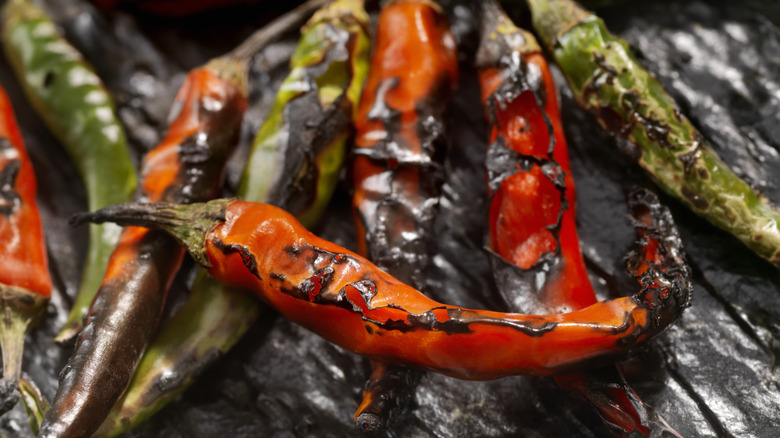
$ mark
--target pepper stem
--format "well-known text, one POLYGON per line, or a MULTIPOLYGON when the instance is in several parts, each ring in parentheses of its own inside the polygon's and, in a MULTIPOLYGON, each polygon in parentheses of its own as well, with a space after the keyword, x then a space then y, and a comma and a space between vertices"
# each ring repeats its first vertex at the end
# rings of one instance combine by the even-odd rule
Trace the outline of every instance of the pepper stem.
POLYGON ((0 344, 2 350, 3 370, 2 379, 0 379, 0 415, 11 409, 19 399, 19 394, 17 390, 21 373, 21 368, 26 330, 30 323, 41 314, 47 301, 46 297, 15 286, 0 284, 0 344))
POLYGON ((143 204, 137 203, 117 204, 106 207, 91 213, 79 213, 72 216, 69 221, 72 227, 86 222, 97 223, 112 222, 122 226, 138 226, 165 231, 175 238, 179 243, 183 245, 197 262, 208 269, 211 265, 206 254, 206 239, 209 232, 217 225, 225 221, 226 207, 236 199, 218 199, 207 203, 180 204, 162 203, 151 203, 143 204))

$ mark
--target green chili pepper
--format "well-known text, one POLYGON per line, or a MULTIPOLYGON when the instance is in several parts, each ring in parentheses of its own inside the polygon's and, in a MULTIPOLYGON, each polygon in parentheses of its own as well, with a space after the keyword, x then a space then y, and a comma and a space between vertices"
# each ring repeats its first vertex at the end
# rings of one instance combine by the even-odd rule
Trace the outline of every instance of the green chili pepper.
MULTIPOLYGON (((59 35, 53 22, 43 11, 28 0, 8 0, 2 11, 4 49, 22 86, 32 105, 53 133, 66 149, 76 165, 85 186, 90 210, 118 202, 128 202, 136 185, 135 169, 129 154, 123 128, 117 117, 113 100, 92 68, 72 46, 59 35)), ((84 264, 80 289, 68 320, 58 339, 68 340, 80 330, 82 318, 100 285, 110 255, 118 239, 121 228, 114 225, 90 225, 89 246, 84 264)))
MULTIPOLYGON (((368 20, 361 0, 337 0, 317 12, 302 31, 302 36, 291 60, 291 72, 281 87, 267 120, 259 131, 238 194, 246 200, 259 201, 270 200, 293 212, 310 226, 317 222, 332 195, 343 160, 354 114, 368 69, 370 46, 367 30, 368 20)), ((95 436, 117 436, 150 417, 187 388, 201 371, 231 348, 245 333, 260 313, 260 303, 245 293, 227 288, 201 271, 196 278, 191 295, 184 307, 165 324, 141 361, 127 391, 95 436)))
POLYGON ((567 80, 578 103, 597 117, 600 124, 607 130, 630 141, 636 147, 631 153, 662 189, 685 203, 689 208, 715 225, 739 238, 744 244, 774 265, 780 267, 780 213, 729 168, 717 155, 706 140, 681 113, 662 85, 636 61, 626 42, 610 34, 601 19, 568 0, 526 0, 531 10, 533 23, 542 40, 549 48, 567 80))

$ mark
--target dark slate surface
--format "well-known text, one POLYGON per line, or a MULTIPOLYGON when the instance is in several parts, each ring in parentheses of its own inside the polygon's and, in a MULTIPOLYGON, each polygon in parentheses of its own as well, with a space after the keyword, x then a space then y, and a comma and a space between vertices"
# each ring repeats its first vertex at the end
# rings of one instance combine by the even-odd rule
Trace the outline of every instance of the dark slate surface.
MULTIPOLYGON (((663 197, 677 219, 695 276, 695 301, 678 323, 623 365, 636 391, 684 436, 772 437, 780 427, 780 376, 774 365, 780 346, 780 272, 669 198, 663 197)), ((657 1, 628 3, 599 11, 611 29, 627 40, 728 163, 778 205, 780 199, 780 6, 774 1, 657 1)), ((350 422, 369 368, 365 362, 267 311, 241 343, 179 399, 128 437, 358 436, 350 422)), ((116 94, 138 156, 157 140, 172 94, 186 70, 224 52, 277 12, 262 5, 226 9, 178 21, 119 13, 105 16, 109 23, 78 43, 96 62, 116 94), (116 50, 116 61, 104 62, 116 50)), ((465 382, 428 373, 417 389, 414 406, 400 417, 385 437, 612 436, 588 406, 568 396, 548 379, 517 377, 488 382, 465 382)), ((463 46, 461 89, 451 110, 452 151, 439 228, 440 252, 429 281, 455 304, 496 309, 483 246, 485 191, 482 173, 484 125, 467 53, 473 46, 467 9, 452 9, 463 46)), ((73 166, 22 97, 4 59, 0 57, 0 79, 14 101, 37 172, 55 289, 48 317, 28 341, 24 366, 51 400, 56 387, 56 376, 70 349, 54 345, 50 339, 62 323, 78 283, 79 259, 85 248, 85 229, 68 229, 66 217, 85 208, 84 194, 73 166)), ((649 185, 645 176, 615 146, 588 115, 576 108, 562 86, 564 115, 578 191, 578 224, 593 282, 604 297, 634 290, 624 273, 623 260, 634 234, 626 222, 625 192, 634 185, 649 185)), ((294 34, 267 49, 254 65, 252 106, 245 128, 243 155, 272 98, 295 40, 294 34)), ((353 241, 347 187, 343 185, 318 233, 351 248, 353 241)), ((88 35, 100 19, 83 14, 84 4, 79 0, 49 1, 70 36, 88 35)), ((0 433, 10 437, 29 437, 22 411, 19 407, 0 420, 0 433)), ((186 295, 187 274, 182 274, 174 287, 172 305, 186 295)), ((229 186, 236 186, 242 160, 241 152, 232 164, 229 186)))

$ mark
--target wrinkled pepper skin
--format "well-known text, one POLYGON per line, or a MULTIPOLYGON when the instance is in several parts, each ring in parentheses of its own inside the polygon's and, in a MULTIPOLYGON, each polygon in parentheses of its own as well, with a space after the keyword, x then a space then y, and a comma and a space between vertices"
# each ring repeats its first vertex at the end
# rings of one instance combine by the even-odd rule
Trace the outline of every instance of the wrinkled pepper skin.
MULTIPOLYGON (((104 421, 110 410, 125 390, 146 347, 155 331, 171 284, 183 259, 184 250, 164 233, 137 227, 129 227, 124 229, 110 260, 104 280, 87 314, 73 354, 61 375, 59 388, 42 425, 41 437, 73 437, 90 436, 104 421)), ((209 199, 217 195, 221 184, 223 167, 237 143, 244 112, 247 106, 245 81, 237 83, 224 79, 215 71, 225 66, 210 64, 189 73, 172 106, 171 124, 164 140, 145 157, 142 169, 142 182, 136 197, 137 202, 164 202, 187 203, 209 199)), ((235 70, 245 69, 243 61, 236 61, 235 70)))
MULTIPOLYGON (((52 132, 68 152, 76 166, 85 186, 89 209, 129 200, 136 186, 135 168, 129 154, 123 128, 117 117, 113 100, 91 67, 71 45, 58 34, 55 25, 45 13, 27 0, 9 0, 2 10, 4 50, 30 102, 52 132)), ((65 328, 69 337, 75 335, 105 272, 110 255, 119 238, 120 228, 109 226, 90 226, 88 248, 82 274, 80 289, 65 328)))
POLYGON ((609 33, 602 20, 568 0, 527 0, 535 28, 552 53, 568 82, 578 103, 594 115, 604 129, 630 142, 629 152, 663 190, 685 203, 690 209, 720 228, 732 234, 759 255, 780 268, 780 212, 742 180, 719 158, 708 143, 681 112, 660 83, 638 63, 625 42, 609 33))
MULTIPOLYGON (((269 116, 259 132, 251 153, 252 158, 243 175, 238 194, 245 200, 266 201, 272 196, 279 206, 293 213, 310 227, 317 222, 334 190, 342 164, 354 114, 368 69, 370 49, 367 31, 368 19, 361 0, 339 0, 321 9, 308 21, 291 62, 291 72, 281 89, 269 116), (307 110, 308 124, 300 114, 288 120, 285 115, 305 104, 313 105, 307 110), (289 174, 269 168, 271 163, 289 174), (287 135, 305 130, 307 135, 287 135)), ((120 400, 95 436, 117 436, 149 418, 187 388, 204 369, 232 348, 249 328, 259 314, 261 305, 254 297, 223 285, 202 271, 196 278, 189 298, 182 309, 163 325, 141 361, 126 394, 120 400)))
MULTIPOLYGON (((541 314, 563 313, 584 308, 597 302, 581 255, 575 223, 575 190, 553 82, 547 64, 533 35, 516 27, 494 1, 482 3, 482 41, 477 56, 483 96, 486 103, 491 145, 487 160, 492 194, 490 221, 490 247, 500 259, 494 261, 497 284, 511 311, 541 314)), ((650 407, 645 405, 625 381, 619 368, 608 366, 596 373, 559 376, 555 379, 562 388, 579 393, 598 410, 599 414, 618 436, 664 431, 677 435, 650 407)))
MULTIPOLYGON (((377 25, 375 49, 367 82, 358 112, 355 156, 353 168, 354 195, 353 203, 356 219, 359 253, 401 281, 419 290, 424 288, 425 272, 431 262, 433 228, 444 176, 443 160, 447 152, 444 129, 446 103, 457 83, 457 50, 446 16, 436 3, 426 0, 401 0, 386 3, 380 13, 377 25)), ((375 431, 387 425, 396 412, 407 404, 415 385, 401 387, 405 383, 414 383, 420 379, 419 371, 372 363, 373 373, 363 392, 363 400, 355 415, 357 428, 366 431, 375 431)))
POLYGON ((252 292, 284 316, 344 348, 374 360, 423 368, 461 379, 482 380, 517 374, 542 375, 558 374, 621 357, 662 331, 690 304, 691 290, 690 276, 670 214, 649 194, 643 193, 628 200, 640 238, 639 249, 629 256, 629 269, 642 287, 635 295, 597 303, 582 310, 564 314, 540 316, 467 309, 436 302, 384 272, 360 256, 311 234, 287 212, 269 205, 236 200, 218 200, 203 204, 125 204, 75 216, 72 223, 110 220, 125 225, 158 227, 174 235, 215 278, 232 287, 252 292))
POLYGON ((0 87, 0 307, 3 317, 0 323, 0 347, 2 351, 3 374, 0 383, 0 414, 10 410, 19 399, 18 390, 25 336, 28 326, 44 313, 51 294, 52 287, 41 219, 36 203, 37 186, 34 171, 26 150, 10 101, 4 89, 0 87))

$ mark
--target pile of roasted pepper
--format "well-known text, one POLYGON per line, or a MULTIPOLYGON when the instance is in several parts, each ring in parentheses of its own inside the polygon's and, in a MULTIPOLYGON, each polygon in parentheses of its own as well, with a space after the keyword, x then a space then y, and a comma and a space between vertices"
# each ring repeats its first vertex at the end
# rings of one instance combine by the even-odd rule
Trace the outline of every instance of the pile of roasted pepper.
MULTIPOLYGON (((242 35, 243 42, 176 79, 143 37, 101 41, 93 29, 133 29, 130 13, 150 19, 257 9, 250 1, 65 1, 5 0, 0 17, 4 55, 11 72, 2 75, 2 86, 25 98, 70 165, 83 186, 81 211, 62 223, 75 206, 47 207, 57 231, 42 228, 36 197, 35 157, 44 153, 26 149, 14 112, 17 105, 0 87, 0 285, 4 317, 0 324, 3 372, 0 384, 0 410, 10 416, 23 406, 29 426, 15 425, 19 433, 44 437, 110 437, 128 432, 171 403, 249 331, 273 324, 277 314, 313 332, 340 348, 369 360, 329 365, 334 376, 356 375, 366 382, 343 414, 359 433, 390 433, 425 402, 430 373, 466 380, 493 380, 518 375, 548 376, 599 424, 594 432, 625 436, 678 436, 690 426, 667 421, 627 382, 625 368, 651 348, 648 343, 674 323, 692 303, 694 277, 706 282, 698 267, 690 267, 672 215, 653 190, 742 241, 765 272, 780 268, 780 211, 723 161, 660 83, 638 61, 626 42, 610 33, 601 19, 572 0, 480 1, 389 0, 367 7, 362 0, 309 0, 242 35), (575 184, 560 106, 563 81, 569 86, 564 102, 576 103, 600 125, 649 179, 625 191, 627 230, 634 229, 635 246, 626 249, 623 279, 584 258, 577 230, 575 184), (51 394, 23 358, 24 339, 40 320, 57 331, 58 350, 67 356, 51 394), (57 261, 82 273, 78 290, 71 291, 49 263, 46 239, 68 242, 54 233, 74 233, 90 221, 83 260, 57 261), (452 139, 466 129, 451 122, 454 112, 466 107, 482 139, 452 139), (450 221, 459 184, 476 183, 478 197, 460 203, 465 219, 450 221), (309 232, 349 226, 355 238, 332 243, 309 232), (299 37, 289 57, 265 49, 299 31, 299 37), (457 265, 441 255, 470 245, 440 240, 470 240, 473 250, 457 265), (471 281, 471 267, 491 274, 489 281, 471 281), (275 69, 287 75, 280 83, 267 84, 275 69), (50 316, 66 307, 70 313, 66 321, 50 316), (590 277, 613 280, 607 285, 594 284, 590 277), (473 229, 448 229, 471 222, 473 229), (458 176, 469 167, 472 177, 458 176)), ((443 432, 419 427, 419 435, 470 435, 469 430, 443 432)), ((715 419, 715 433, 731 433, 715 419)))

